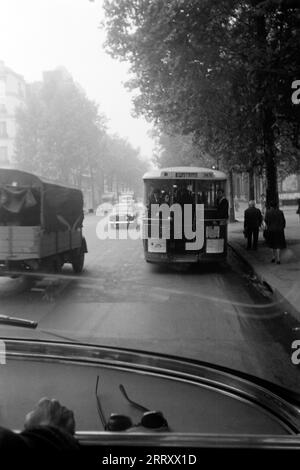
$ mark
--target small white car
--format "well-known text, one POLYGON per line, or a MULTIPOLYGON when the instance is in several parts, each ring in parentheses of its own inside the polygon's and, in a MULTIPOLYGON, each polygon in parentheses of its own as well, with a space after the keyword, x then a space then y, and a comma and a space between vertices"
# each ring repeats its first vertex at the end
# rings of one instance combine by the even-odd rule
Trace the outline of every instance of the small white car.
POLYGON ((96 216, 100 217, 108 215, 111 212, 112 208, 112 204, 107 202, 104 202, 97 207, 96 212, 96 216))

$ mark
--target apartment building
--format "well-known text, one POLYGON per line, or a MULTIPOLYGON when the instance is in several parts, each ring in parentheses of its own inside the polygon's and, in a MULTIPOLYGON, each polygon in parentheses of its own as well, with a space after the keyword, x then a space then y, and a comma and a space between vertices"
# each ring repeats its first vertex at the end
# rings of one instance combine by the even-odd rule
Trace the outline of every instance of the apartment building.
POLYGON ((22 103, 25 97, 26 85, 24 78, 13 70, 6 66, 4 62, 0 60, 0 165, 9 165, 13 163, 15 137, 16 135, 16 110, 22 103))

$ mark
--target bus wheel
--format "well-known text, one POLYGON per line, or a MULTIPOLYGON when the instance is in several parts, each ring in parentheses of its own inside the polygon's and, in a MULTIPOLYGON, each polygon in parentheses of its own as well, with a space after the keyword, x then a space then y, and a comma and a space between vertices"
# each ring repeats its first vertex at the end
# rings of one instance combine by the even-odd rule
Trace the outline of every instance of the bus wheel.
POLYGON ((73 255, 72 259, 72 263, 73 271, 76 273, 81 273, 83 270, 85 254, 82 250, 77 251, 76 249, 76 253, 73 255))

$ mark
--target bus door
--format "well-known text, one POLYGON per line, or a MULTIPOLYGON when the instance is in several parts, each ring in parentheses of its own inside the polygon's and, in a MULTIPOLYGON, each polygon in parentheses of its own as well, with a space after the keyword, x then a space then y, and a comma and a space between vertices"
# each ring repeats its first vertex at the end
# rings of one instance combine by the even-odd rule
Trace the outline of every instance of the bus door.
POLYGON ((195 189, 196 185, 194 180, 174 180, 172 191, 173 196, 172 201, 175 208, 177 204, 180 208, 181 216, 180 223, 177 214, 171 212, 171 237, 168 245, 170 253, 185 253, 187 250, 187 243, 191 243, 195 242, 195 237, 192 238, 192 233, 195 233, 196 229, 196 194, 195 189))
POLYGON ((220 218, 217 209, 217 193, 219 189, 225 189, 226 181, 202 181, 197 181, 197 201, 203 203, 204 203, 204 228, 205 242, 204 251, 208 254, 225 254, 227 246, 227 220, 220 218))

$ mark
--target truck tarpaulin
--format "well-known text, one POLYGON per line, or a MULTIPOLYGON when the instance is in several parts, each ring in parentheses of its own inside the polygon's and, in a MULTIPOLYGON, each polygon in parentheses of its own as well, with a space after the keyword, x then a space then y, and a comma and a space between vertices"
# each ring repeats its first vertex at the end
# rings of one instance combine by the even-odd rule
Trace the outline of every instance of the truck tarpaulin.
POLYGON ((22 225, 26 226, 41 225, 47 232, 73 230, 82 226, 83 216, 83 196, 81 190, 76 188, 49 181, 32 174, 18 170, 8 169, 0 169, 0 225, 22 225))

